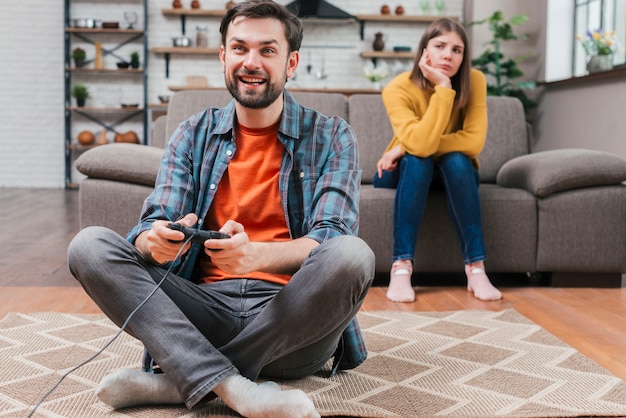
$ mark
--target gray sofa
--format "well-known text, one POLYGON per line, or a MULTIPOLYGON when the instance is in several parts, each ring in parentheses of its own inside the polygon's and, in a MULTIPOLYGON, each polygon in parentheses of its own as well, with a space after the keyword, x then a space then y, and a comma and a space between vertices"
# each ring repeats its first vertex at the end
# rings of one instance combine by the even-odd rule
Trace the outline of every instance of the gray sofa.
MULTIPOLYGON (((481 184, 479 189, 488 257, 486 264, 489 272, 538 274, 549 273, 554 286, 618 287, 626 270, 626 183, 626 161, 609 153, 579 149, 569 149, 530 153, 531 136, 520 101, 512 98, 488 97, 489 128, 485 149, 479 157, 481 184)), ((156 120, 151 145, 113 144, 97 147, 82 154, 76 161, 76 168, 87 176, 80 184, 80 226, 104 225, 124 234, 136 223, 143 200, 152 189, 166 140, 182 120, 208 106, 224 106, 231 96, 223 90, 177 92, 172 98, 166 115, 156 120)), ((360 235, 372 248, 376 255, 376 270, 382 274, 389 272, 392 248, 394 189, 374 189, 371 184, 376 162, 393 134, 379 94, 355 94, 348 96, 336 93, 293 92, 297 100, 326 114, 336 114, 347 119, 357 134, 363 172, 360 208, 360 235)), ((434 191, 429 197, 419 236, 414 269, 416 273, 462 273, 461 254, 442 192, 434 191)))

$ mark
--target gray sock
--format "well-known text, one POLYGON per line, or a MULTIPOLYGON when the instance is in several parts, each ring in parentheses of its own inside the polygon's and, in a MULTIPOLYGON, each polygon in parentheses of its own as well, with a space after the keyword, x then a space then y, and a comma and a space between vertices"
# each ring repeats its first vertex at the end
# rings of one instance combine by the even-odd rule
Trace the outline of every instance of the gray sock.
POLYGON ((173 383, 167 378, 165 374, 153 374, 131 369, 121 369, 104 377, 96 391, 96 394, 101 401, 115 409, 142 405, 157 404, 175 404, 184 403, 184 400, 173 383))
POLYGON ((227 378, 212 390, 222 399, 225 404, 245 417, 250 418, 316 418, 320 417, 312 402, 302 390, 288 390, 282 391, 278 385, 272 382, 256 383, 240 375, 236 374, 227 378))

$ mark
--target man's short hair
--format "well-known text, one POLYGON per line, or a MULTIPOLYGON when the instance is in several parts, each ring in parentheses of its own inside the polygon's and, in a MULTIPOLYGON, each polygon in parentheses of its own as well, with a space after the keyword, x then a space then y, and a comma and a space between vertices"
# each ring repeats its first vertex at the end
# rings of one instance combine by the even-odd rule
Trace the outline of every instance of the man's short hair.
POLYGON ((220 32, 222 45, 226 44, 226 33, 229 25, 235 18, 241 16, 249 18, 274 18, 278 20, 283 24, 285 35, 289 45, 289 52, 296 51, 300 49, 303 37, 303 28, 300 19, 289 11, 285 6, 270 0, 247 0, 237 4, 227 11, 223 17, 220 24, 220 32))

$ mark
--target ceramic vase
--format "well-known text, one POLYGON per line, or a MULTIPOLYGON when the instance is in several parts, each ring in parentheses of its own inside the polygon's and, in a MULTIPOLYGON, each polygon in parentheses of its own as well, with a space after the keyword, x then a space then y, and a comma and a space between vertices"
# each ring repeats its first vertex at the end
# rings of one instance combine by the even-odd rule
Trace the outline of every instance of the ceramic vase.
POLYGON ((379 32, 375 34, 375 39, 374 39, 372 47, 374 51, 383 51, 385 46, 384 36, 383 33, 379 32))
POLYGON ((590 58, 587 64, 587 69, 589 73, 592 73, 609 70, 613 68, 612 59, 612 55, 594 55, 590 57, 590 58))

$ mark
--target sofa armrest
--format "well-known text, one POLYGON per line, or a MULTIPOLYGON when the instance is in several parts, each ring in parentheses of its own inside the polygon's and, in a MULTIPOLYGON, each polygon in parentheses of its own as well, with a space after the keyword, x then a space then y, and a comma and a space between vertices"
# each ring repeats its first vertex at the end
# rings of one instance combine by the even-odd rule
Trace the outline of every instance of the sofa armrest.
POLYGON ((572 189, 596 186, 620 184, 626 180, 626 161, 618 156, 610 153, 584 149, 559 149, 534 153, 514 158, 504 164, 498 172, 496 180, 497 184, 504 187, 525 189, 536 196, 542 198, 555 193, 572 189))
POLYGON ((85 152, 77 158, 76 163, 77 170, 89 177, 94 178, 111 180, 149 186, 154 186, 157 174, 164 151, 164 149, 136 144, 122 143, 113 143, 93 148, 85 152))

